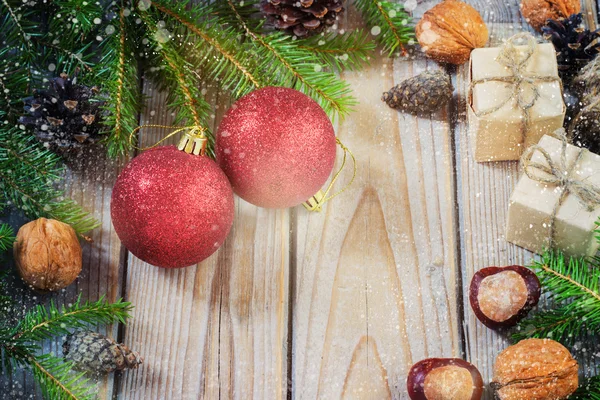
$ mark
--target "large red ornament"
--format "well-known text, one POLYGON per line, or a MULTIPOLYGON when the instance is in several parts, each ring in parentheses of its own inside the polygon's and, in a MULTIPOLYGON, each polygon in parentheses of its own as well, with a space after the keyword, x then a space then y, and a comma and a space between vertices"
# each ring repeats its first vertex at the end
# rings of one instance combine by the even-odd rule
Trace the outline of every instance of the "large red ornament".
POLYGON ((126 248, 138 258, 153 265, 168 268, 184 267, 195 264, 207 258, 221 246, 229 232, 232 225, 234 213, 234 203, 232 189, 225 175, 215 162, 207 157, 188 154, 179 150, 174 146, 164 146, 147 151, 133 159, 120 174, 114 186, 111 204, 111 216, 116 232, 126 248))
POLYGON ((336 140, 333 127, 328 117, 319 105, 307 96, 296 90, 278 87, 268 87, 253 92, 239 99, 226 114, 218 129, 216 137, 216 149, 217 161, 229 179, 236 194, 249 202, 262 207, 275 208, 293 207, 307 200, 318 192, 327 180, 333 168, 336 152, 336 140))

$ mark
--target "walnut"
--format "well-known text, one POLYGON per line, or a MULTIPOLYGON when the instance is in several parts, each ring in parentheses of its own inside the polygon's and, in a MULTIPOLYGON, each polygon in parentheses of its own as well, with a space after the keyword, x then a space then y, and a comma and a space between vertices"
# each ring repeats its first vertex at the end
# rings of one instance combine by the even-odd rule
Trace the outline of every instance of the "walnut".
POLYGON ((13 247, 15 261, 20 275, 25 282, 33 288, 43 292, 60 290, 71 284, 77 277, 82 269, 82 250, 75 231, 71 226, 56 220, 41 218, 23 225, 19 230, 13 247))
POLYGON ((530 400, 565 399, 578 388, 578 364, 567 349, 559 343, 550 339, 527 339, 507 348, 498 355, 494 369, 494 378, 491 386, 496 390, 496 397, 500 400, 517 400, 526 399, 530 400))
POLYGON ((471 51, 476 48, 485 46, 488 40, 488 29, 480 14, 472 6, 457 0, 445 0, 426 12, 415 28, 417 39, 426 55, 439 62, 445 62, 459 65, 465 63, 469 58, 471 51))
POLYGON ((522 0, 520 5, 521 9, 521 12, 527 21, 535 30, 540 31, 548 19, 553 19, 566 18, 573 14, 578 14, 581 10, 581 5, 579 0, 522 0))

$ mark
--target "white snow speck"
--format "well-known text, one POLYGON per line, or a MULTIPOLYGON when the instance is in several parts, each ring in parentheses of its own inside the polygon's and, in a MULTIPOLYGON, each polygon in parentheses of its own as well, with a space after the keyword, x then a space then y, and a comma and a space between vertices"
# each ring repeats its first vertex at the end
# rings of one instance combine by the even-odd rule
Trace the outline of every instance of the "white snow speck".
POLYGON ((95 18, 93 21, 93 23, 97 25, 101 24, 102 20, 99 18, 95 18))
POLYGON ((371 34, 374 36, 376 36, 380 34, 381 32, 381 27, 377 26, 375 26, 371 28, 371 34))
POLYGON ((138 4, 138 8, 142 11, 144 11, 148 10, 151 6, 151 0, 141 0, 138 4))
POLYGON ((50 63, 48 66, 48 70, 52 72, 56 70, 56 65, 54 63, 50 63))
POLYGON ((116 28, 112 25, 107 25, 105 29, 105 33, 108 35, 115 33, 116 28))

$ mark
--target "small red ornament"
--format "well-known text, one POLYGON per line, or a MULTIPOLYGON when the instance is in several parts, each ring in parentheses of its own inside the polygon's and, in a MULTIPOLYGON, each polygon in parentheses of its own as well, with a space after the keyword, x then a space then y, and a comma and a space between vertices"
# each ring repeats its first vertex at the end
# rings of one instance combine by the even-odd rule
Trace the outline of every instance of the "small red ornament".
POLYGON ((324 185, 332 171, 336 154, 336 140, 333 127, 328 117, 319 105, 309 97, 293 89, 277 87, 267 87, 253 92, 239 99, 225 115, 216 134, 216 151, 217 161, 229 179, 236 194, 249 202, 258 206, 270 208, 285 208, 295 206, 307 200, 318 192, 324 185))
POLYGON ((179 150, 174 146, 165 146, 152 149, 134 158, 120 174, 114 186, 111 203, 111 216, 116 232, 126 248, 138 258, 153 265, 168 268, 178 268, 195 264, 207 258, 221 246, 228 234, 232 225, 234 213, 234 203, 232 189, 225 175, 215 162, 207 157, 194 155, 179 150))

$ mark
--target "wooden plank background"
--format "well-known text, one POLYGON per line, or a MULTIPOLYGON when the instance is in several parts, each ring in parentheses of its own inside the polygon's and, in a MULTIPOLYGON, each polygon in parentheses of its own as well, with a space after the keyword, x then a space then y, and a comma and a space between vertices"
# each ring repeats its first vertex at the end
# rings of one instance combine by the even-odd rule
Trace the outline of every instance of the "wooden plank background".
MULTIPOLYGON (((491 379, 495 357, 507 344, 506 338, 486 328, 473 316, 468 303, 468 285, 474 272, 489 265, 526 264, 532 255, 503 240, 508 198, 518 178, 517 162, 478 164, 472 159, 466 121, 465 94, 468 87, 466 66, 451 69, 455 91, 452 103, 428 120, 391 111, 380 99, 382 93, 402 80, 440 65, 419 55, 411 59, 389 59, 377 53, 367 70, 343 74, 360 102, 355 112, 335 126, 337 135, 356 155, 359 169, 355 183, 347 192, 327 204, 321 213, 310 213, 300 207, 288 210, 259 209, 237 198, 234 227, 222 248, 206 261, 196 266, 170 271, 153 267, 131 256, 120 244, 110 222, 110 198, 112 185, 124 162, 108 162, 91 155, 72 168, 66 180, 67 193, 102 220, 102 228, 93 232, 93 244, 84 244, 84 270, 76 285, 53 297, 62 302, 72 302, 78 292, 93 300, 106 293, 111 301, 122 296, 135 305, 134 318, 126 327, 112 327, 106 331, 142 354, 146 360, 140 369, 109 376, 100 386, 99 399, 215 399, 219 398, 302 399, 406 399, 405 378, 411 364, 427 357, 463 357, 477 365, 487 384, 491 379)), ((490 43, 495 46, 518 31, 531 30, 519 12, 518 0, 468 0, 481 13, 490 30, 490 43)), ((166 96, 145 82, 143 90, 150 100, 139 122, 169 125, 174 117, 166 109, 166 96)), ((0 378, 0 398, 40 397, 30 377, 20 373, 12 378, 0 378)), ((209 86, 206 92, 215 108, 214 129, 232 101, 209 86)), ((352 4, 339 23, 346 30, 363 25, 352 4)), ((152 144, 165 133, 151 128, 140 132, 140 145, 152 144)), ((583 352, 578 354, 587 375, 595 373, 595 355, 583 352)), ((589 26, 596 25, 596 9, 593 0, 583 0, 589 26)), ((438 0, 421 2, 413 12, 417 19, 438 0)), ((27 303, 38 302, 16 282, 15 290, 27 303)), ((334 188, 339 190, 351 176, 347 168, 334 188)), ((60 341, 46 344, 45 351, 60 352, 60 341)), ((12 216, 10 221, 17 226, 23 220, 12 216)), ((488 388, 484 399, 493 398, 488 388)))

